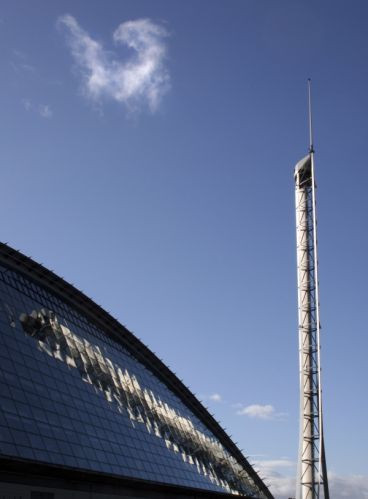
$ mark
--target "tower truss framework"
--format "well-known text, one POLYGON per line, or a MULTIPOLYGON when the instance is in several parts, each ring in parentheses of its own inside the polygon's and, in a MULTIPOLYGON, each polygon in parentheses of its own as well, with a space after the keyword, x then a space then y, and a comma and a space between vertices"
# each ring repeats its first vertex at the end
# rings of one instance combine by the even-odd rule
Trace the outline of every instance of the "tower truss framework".
POLYGON ((297 485, 297 499, 329 499, 329 494, 324 447, 322 409, 321 367, 320 356, 320 330, 317 244, 317 231, 314 167, 314 151, 311 143, 310 153, 296 164, 294 177, 295 183, 298 283, 299 354, 300 370, 300 436, 297 485))

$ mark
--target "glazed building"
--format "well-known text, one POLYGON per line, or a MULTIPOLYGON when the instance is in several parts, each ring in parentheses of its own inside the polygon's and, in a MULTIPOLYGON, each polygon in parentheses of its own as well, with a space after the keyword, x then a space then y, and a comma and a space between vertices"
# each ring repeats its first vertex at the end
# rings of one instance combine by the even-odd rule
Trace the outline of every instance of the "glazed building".
POLYGON ((7 246, 0 243, 0 499, 41 499, 206 498, 239 496, 263 499, 273 497, 268 489, 227 434, 188 389, 144 344, 100 307, 65 281, 35 262, 7 246))

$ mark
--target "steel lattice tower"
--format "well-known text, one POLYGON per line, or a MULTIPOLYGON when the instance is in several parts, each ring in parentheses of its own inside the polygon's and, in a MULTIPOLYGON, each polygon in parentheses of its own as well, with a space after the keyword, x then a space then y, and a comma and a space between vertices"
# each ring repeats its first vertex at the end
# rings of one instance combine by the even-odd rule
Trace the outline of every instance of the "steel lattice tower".
POLYGON ((310 89, 310 80, 308 80, 309 114, 310 145, 309 154, 297 163, 294 174, 295 182, 297 253, 299 337, 300 387, 300 435, 297 486, 297 499, 313 499, 322 498, 329 499, 329 495, 323 435, 321 373, 320 350, 319 291, 318 275, 316 204, 314 166, 314 151, 313 146, 310 89))

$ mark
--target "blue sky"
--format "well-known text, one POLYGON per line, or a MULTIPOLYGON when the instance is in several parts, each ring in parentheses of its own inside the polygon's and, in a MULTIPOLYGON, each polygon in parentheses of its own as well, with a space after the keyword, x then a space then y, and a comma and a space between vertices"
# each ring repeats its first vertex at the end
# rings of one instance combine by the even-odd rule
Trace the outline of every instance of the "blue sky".
POLYGON ((0 219, 1 239, 62 275, 119 319, 165 361, 220 420, 281 499, 292 495, 298 446, 298 374, 295 233, 293 166, 308 150, 306 79, 312 77, 315 130, 324 396, 326 451, 334 497, 368 498, 366 363, 368 344, 365 315, 366 301, 367 210, 368 8, 366 1, 234 0, 207 0, 41 1, 3 0, 0 9, 1 102, 0 139, 0 219))

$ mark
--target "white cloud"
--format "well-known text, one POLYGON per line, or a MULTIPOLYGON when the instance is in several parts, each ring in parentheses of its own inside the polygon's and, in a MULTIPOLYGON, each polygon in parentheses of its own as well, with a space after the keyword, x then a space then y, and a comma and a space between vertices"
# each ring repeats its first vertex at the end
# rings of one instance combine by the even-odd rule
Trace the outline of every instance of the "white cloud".
POLYGON ((208 398, 213 401, 216 402, 221 402, 222 400, 222 398, 220 394, 216 393, 213 394, 208 397, 208 398))
POLYGON ((149 19, 140 19, 121 23, 113 34, 113 41, 117 44, 123 44, 133 51, 133 55, 125 60, 119 60, 115 54, 105 49, 101 43, 95 40, 81 27, 73 16, 65 15, 59 18, 58 24, 64 27, 68 34, 68 42, 73 56, 81 73, 83 81, 83 89, 86 96, 96 101, 103 97, 107 97, 125 105, 129 111, 135 111, 145 102, 153 113, 157 109, 164 94, 170 89, 170 79, 168 71, 165 65, 166 53, 166 46, 163 40, 168 34, 164 28, 154 23, 149 19))
POLYGON ((296 481, 294 477, 286 476, 276 472, 271 475, 266 474, 261 476, 266 477, 265 480, 270 490, 276 499, 283 499, 294 498, 296 494, 296 481))
MULTIPOLYGON (((341 476, 329 473, 329 486, 330 496, 336 499, 368 499, 368 476, 357 475, 341 476)), ((295 497, 296 489, 296 482, 295 477, 285 476, 275 471, 271 474, 267 473, 267 469, 263 470, 261 467, 261 472, 262 476, 266 477, 265 481, 269 486, 270 490, 276 499, 287 499, 291 497, 295 497)))
POLYGON ((266 405, 252 404, 254 405, 250 405, 238 410, 237 413, 239 415, 246 415, 250 417, 264 419, 271 419, 274 414, 275 410, 273 406, 271 405, 266 405))
POLYGON ((51 118, 53 114, 52 110, 50 106, 45 104, 34 105, 31 101, 30 99, 22 99, 22 104, 24 108, 27 112, 31 111, 35 112, 41 116, 43 118, 51 118))
POLYGON ((329 476, 329 481, 330 495, 335 499, 368 499, 368 476, 358 475, 340 476, 332 472, 328 474, 329 476))
POLYGON ((295 463, 291 460, 284 458, 279 459, 267 460, 258 460, 254 462, 255 468, 259 470, 260 475, 264 478, 265 483, 269 486, 270 490, 276 499, 286 499, 291 497, 295 497, 296 488, 295 467, 295 463), (293 472, 293 476, 286 476, 278 471, 281 469, 284 473, 288 470, 293 472))
POLYGON ((51 118, 53 114, 53 113, 49 105, 41 105, 39 106, 38 107, 38 111, 41 117, 46 118, 51 118))
POLYGON ((240 408, 236 411, 236 415, 245 415, 252 418, 267 420, 280 420, 285 419, 287 413, 276 412, 274 407, 269 404, 263 405, 257 404, 253 404, 248 406, 240 408))
MULTIPOLYGON (((295 471, 296 465, 293 461, 283 458, 272 460, 259 460, 254 463, 255 467, 260 470, 260 474, 265 480, 276 499, 286 499, 291 497, 295 497, 296 489, 296 484, 295 471), (282 472, 286 473, 288 469, 293 472, 291 476, 285 476, 282 472)), ((360 475, 339 475, 332 472, 328 472, 330 496, 336 499, 368 499, 368 476, 360 475)))
POLYGON ((291 460, 286 458, 280 458, 282 459, 264 460, 258 460, 254 463, 260 466, 261 466, 263 470, 270 470, 272 471, 276 469, 285 468, 293 468, 295 465, 294 461, 291 460))
POLYGON ((30 111, 32 107, 31 101, 28 99, 22 99, 22 104, 26 111, 30 111))

